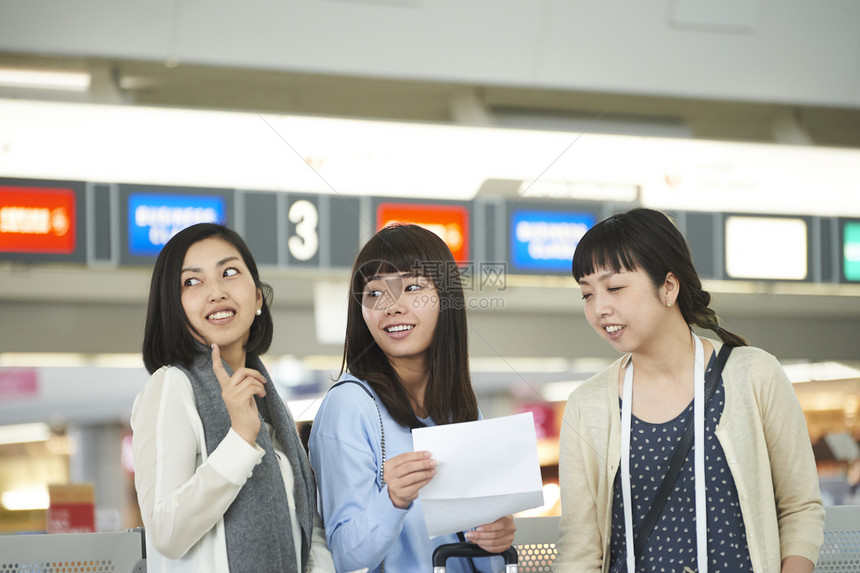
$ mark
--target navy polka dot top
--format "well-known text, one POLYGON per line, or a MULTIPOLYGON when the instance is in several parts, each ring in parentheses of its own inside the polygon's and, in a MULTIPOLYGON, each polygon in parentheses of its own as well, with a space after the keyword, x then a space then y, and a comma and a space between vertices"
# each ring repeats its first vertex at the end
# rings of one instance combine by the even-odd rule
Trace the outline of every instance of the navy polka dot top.
MULTIPOLYGON (((705 438, 706 497, 708 526, 709 573, 752 571, 737 490, 720 444, 714 433, 724 408, 724 387, 720 378, 706 415, 705 438)), ((694 477, 694 444, 690 449, 681 471, 641 555, 636 556, 636 572, 696 572, 696 556, 695 496, 694 477)), ((643 520, 670 464, 671 458, 693 414, 693 402, 679 416, 669 422, 658 424, 647 423, 633 416, 631 426, 631 450, 630 454, 631 496, 636 505, 632 510, 634 533, 643 520)), ((619 471, 615 478, 610 549, 610 572, 619 573, 626 571, 626 552, 623 503, 619 471)))

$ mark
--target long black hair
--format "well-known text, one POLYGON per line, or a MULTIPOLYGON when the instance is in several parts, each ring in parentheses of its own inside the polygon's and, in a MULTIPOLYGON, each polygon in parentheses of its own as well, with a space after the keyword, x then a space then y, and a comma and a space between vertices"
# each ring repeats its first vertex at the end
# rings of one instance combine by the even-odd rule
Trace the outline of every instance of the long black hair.
POLYGON ((378 231, 359 252, 353 267, 348 305, 347 327, 341 374, 347 371, 371 385, 395 421, 404 426, 414 428, 424 425, 414 413, 408 394, 396 372, 373 338, 362 316, 362 297, 366 284, 376 275, 392 273, 415 273, 429 278, 435 286, 440 312, 428 355, 429 379, 424 396, 424 404, 428 414, 439 424, 476 420, 478 416, 477 400, 471 384, 468 356, 468 342, 464 295, 457 265, 449 248, 437 235, 419 226, 410 224, 389 226, 378 231))
POLYGON ((185 313, 181 300, 181 270, 188 249, 196 243, 209 238, 218 238, 227 242, 237 249, 257 286, 263 294, 261 313, 252 323, 246 349, 248 353, 259 355, 268 350, 273 337, 273 322, 270 310, 272 290, 268 284, 261 281, 256 263, 248 247, 239 234, 224 225, 213 223, 199 223, 183 229, 168 241, 157 257, 151 280, 142 352, 145 367, 150 374, 165 365, 189 365, 200 350, 200 343, 192 336, 192 327, 185 313))
POLYGON ((642 270, 647 273, 656 289, 663 285, 669 271, 678 279, 679 287, 677 302, 687 324, 713 330, 723 342, 732 346, 747 346, 747 340, 723 328, 714 310, 710 308, 710 294, 703 289, 686 240, 671 219, 663 212, 645 208, 636 208, 626 212, 614 215, 599 222, 585 233, 575 251, 572 263, 572 274, 577 281, 600 268, 610 269, 615 272, 642 270))

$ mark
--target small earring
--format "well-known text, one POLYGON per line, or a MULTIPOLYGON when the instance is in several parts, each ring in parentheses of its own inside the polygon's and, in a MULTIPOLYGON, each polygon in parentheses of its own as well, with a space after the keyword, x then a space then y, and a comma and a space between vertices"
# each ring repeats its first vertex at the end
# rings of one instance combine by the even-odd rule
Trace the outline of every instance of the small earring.
POLYGON ((261 309, 257 309, 256 311, 256 315, 259 316, 262 314, 262 310, 261 309))
POLYGON ((671 307, 673 303, 670 300, 667 304, 667 307, 671 307))

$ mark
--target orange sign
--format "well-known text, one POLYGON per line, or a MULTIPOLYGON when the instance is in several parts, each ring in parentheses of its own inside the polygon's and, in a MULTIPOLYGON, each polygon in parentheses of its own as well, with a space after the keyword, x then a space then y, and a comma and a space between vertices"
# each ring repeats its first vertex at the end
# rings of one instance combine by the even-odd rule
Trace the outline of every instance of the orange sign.
POLYGON ((467 207, 454 205, 439 205, 396 203, 381 203, 377 208, 377 230, 389 225, 397 223, 412 223, 428 229, 444 240, 450 249, 457 263, 465 263, 469 256, 469 213, 467 207))
POLYGON ((76 223, 75 195, 73 190, 64 188, 45 188, 0 186, 0 252, 29 253, 70 254, 75 250, 76 223))

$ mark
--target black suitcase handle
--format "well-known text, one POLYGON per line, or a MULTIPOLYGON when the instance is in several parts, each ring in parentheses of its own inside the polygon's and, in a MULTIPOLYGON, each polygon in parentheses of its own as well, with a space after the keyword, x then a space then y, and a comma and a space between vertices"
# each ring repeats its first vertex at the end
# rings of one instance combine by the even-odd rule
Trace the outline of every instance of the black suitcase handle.
POLYGON ((466 558, 479 557, 488 557, 499 556, 503 557, 506 565, 518 565, 518 555, 516 549, 512 546, 500 553, 495 553, 487 551, 472 543, 465 542, 463 543, 453 543, 441 545, 434 550, 432 558, 434 568, 440 568, 444 571, 448 559, 452 557, 466 558))

